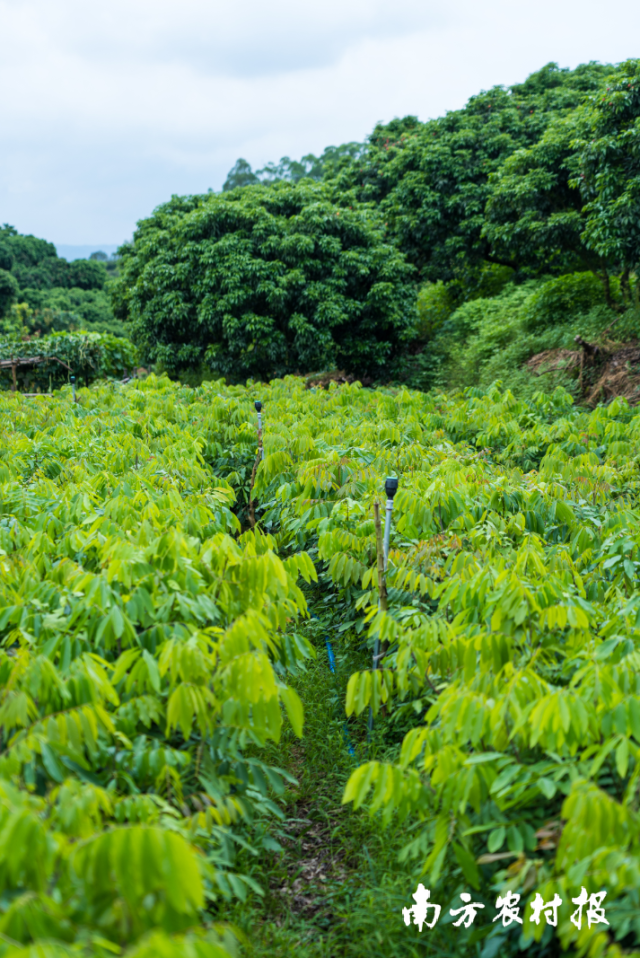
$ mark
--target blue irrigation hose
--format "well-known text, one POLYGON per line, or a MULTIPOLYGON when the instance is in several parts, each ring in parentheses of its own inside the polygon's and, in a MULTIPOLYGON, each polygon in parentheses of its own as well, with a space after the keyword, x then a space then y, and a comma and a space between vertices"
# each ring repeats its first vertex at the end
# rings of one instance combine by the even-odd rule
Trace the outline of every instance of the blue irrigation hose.
MULTIPOLYGON (((335 675, 336 673, 336 664, 335 655, 330 641, 328 635, 325 635, 325 642, 328 658, 330 671, 335 675)), ((349 755, 355 758, 356 754, 350 739, 347 720, 345 720, 343 724, 343 737, 349 755)), ((319 621, 317 616, 313 612, 311 617, 319 621)))
POLYGON ((329 666, 332 673, 335 673, 336 667, 335 656, 330 642, 327 636, 325 636, 325 640, 329 662, 329 666))
MULTIPOLYGON (((336 664, 335 657, 331 643, 327 635, 325 636, 325 640, 330 670, 334 675, 336 671, 336 664)), ((343 736, 348 753, 353 757, 357 756, 350 739, 347 722, 345 720, 343 724, 343 736)))

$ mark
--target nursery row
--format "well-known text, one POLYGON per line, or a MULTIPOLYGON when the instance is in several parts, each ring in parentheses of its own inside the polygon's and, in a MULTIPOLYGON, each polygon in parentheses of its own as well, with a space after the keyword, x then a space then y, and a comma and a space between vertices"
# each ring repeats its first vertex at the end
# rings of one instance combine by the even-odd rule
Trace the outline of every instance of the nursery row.
POLYGON ((137 391, 110 386, 81 391, 82 401, 74 405, 69 386, 53 398, 2 397, 0 459, 0 764, 2 868, 0 875, 0 954, 22 956, 21 944, 40 943, 39 956, 118 953, 129 945, 126 955, 211 958, 226 955, 230 935, 209 922, 218 896, 244 896, 251 881, 234 870, 235 850, 250 834, 256 850, 269 845, 268 819, 279 812, 271 797, 284 789, 283 774, 259 761, 260 746, 280 736, 284 708, 298 735, 302 729, 302 703, 285 682, 286 670, 313 651, 303 639, 283 630, 307 610, 297 579, 315 577, 314 567, 304 553, 285 561, 276 555, 271 537, 239 529, 229 482, 212 476, 201 455, 203 443, 182 421, 186 408, 174 388, 167 383, 137 391))
POLYGON ((301 630, 311 605, 332 630, 334 648, 361 647, 363 669, 351 676, 345 703, 356 758, 344 799, 382 816, 406 819, 406 857, 416 857, 443 907, 469 889, 493 907, 498 893, 566 899, 606 889, 607 924, 578 929, 571 924, 469 930, 469 945, 484 935, 485 955, 516 947, 520 934, 612 956, 636 942, 640 880, 640 656, 638 457, 640 417, 621 400, 587 414, 561 390, 526 403, 497 388, 449 396, 345 386, 310 390, 296 377, 256 388, 207 383, 193 390, 151 376, 146 381, 81 389, 74 405, 68 387, 49 400, 7 396, 2 400, 0 460, 0 623, 2 684, 0 706, 3 840, 13 844, 2 878, 0 930, 12 958, 23 944, 47 938, 62 955, 85 946, 90 952, 214 956, 233 946, 229 932, 214 923, 220 896, 245 895, 253 881, 237 868, 236 849, 277 849, 270 831, 287 775, 260 760, 260 746, 279 737, 284 717, 302 734, 302 704, 285 679, 316 652, 301 630), (388 475, 397 477, 386 584, 379 579, 374 509, 388 475), (255 399, 263 402, 264 458, 257 454, 255 399), (376 640, 381 656, 368 669, 376 640))
MULTIPOLYGON (((379 642, 384 654, 381 664, 350 676, 346 715, 381 715, 383 726, 406 734, 391 761, 363 761, 351 776, 344 798, 383 816, 408 818, 408 842, 403 854, 422 860, 428 881, 453 899, 462 890, 479 889, 493 906, 497 895, 511 890, 529 902, 538 893, 550 901, 558 888, 565 897, 607 889, 607 926, 577 930, 566 915, 557 932, 565 948, 576 942, 594 955, 638 939, 637 897, 640 884, 640 692, 638 642, 640 630, 638 467, 640 416, 622 400, 590 413, 576 409, 562 389, 526 404, 495 388, 452 397, 364 391, 355 385, 311 395, 277 386, 264 393, 267 455, 255 485, 266 506, 263 522, 278 529, 281 549, 305 549, 328 575, 341 632, 379 642), (384 609, 379 596, 373 503, 384 505, 384 481, 389 474, 397 477, 384 609)), ((496 928, 490 953, 519 940, 520 928, 496 928)), ((553 930, 543 924, 527 928, 523 934, 549 941, 553 930)))

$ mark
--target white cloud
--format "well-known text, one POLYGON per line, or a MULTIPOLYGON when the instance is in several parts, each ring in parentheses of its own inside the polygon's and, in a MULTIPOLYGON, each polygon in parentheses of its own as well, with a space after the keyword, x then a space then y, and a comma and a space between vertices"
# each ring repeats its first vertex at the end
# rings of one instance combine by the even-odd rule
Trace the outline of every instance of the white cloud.
POLYGON ((470 95, 495 84, 517 82, 552 59, 570 67, 592 59, 613 63, 639 53, 633 43, 640 27, 640 6, 630 0, 619 1, 615 16, 606 16, 597 0, 485 0, 453 0, 445 7, 430 0, 331 0, 311 6, 284 0, 235 4, 198 0, 114 0, 102 5, 70 0, 0 0, 0 34, 4 37, 0 82, 5 93, 1 103, 0 220, 61 243, 116 242, 130 234, 136 221, 173 193, 219 189, 236 157, 243 156, 256 167, 271 159, 321 151, 326 145, 365 137, 376 121, 412 113, 424 119, 462 105, 470 95))
POLYGON ((393 0, 326 0, 316 5, 295 3, 290 0, 272 0, 267 4, 253 0, 238 4, 193 0, 114 0, 104 4, 88 6, 84 0, 5 0, 3 5, 11 29, 30 39, 36 20, 39 44, 113 67, 135 59, 140 62, 166 64, 184 62, 203 75, 260 77, 311 67, 326 66, 337 60, 354 42, 366 37, 393 37, 440 23, 448 18, 435 0, 393 0))

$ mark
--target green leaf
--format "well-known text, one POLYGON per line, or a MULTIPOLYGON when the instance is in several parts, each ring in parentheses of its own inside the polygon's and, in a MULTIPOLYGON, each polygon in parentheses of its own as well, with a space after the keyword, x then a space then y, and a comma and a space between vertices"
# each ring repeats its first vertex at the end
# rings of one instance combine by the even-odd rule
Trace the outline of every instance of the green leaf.
POLYGON ((295 690, 289 687, 284 688, 280 687, 279 691, 280 699, 284 702, 287 713, 295 734, 299 737, 302 737, 303 727, 304 715, 302 702, 295 690))
POLYGON ((616 748, 615 757, 617 771, 621 778, 625 778, 627 774, 629 755, 629 740, 625 737, 616 748))
POLYGON ((454 843, 453 847, 456 858, 462 870, 466 881, 474 888, 478 889, 480 886, 480 875, 473 855, 462 845, 454 843))
POLYGON ((43 764, 49 776, 56 782, 60 783, 64 780, 65 776, 64 770, 61 765, 53 749, 47 743, 41 742, 41 755, 43 764))
POLYGON ((146 662, 150 682, 155 692, 160 692, 161 684, 160 675, 157 662, 151 654, 145 649, 144 649, 142 653, 145 664, 146 662))
POLYGON ((487 847, 490 853, 495 853, 503 846, 506 836, 506 829, 503 825, 491 831, 488 837, 487 847))
POLYGON ((556 793, 557 787, 553 781, 545 777, 541 777, 537 779, 536 784, 544 796, 548 799, 552 799, 556 793))

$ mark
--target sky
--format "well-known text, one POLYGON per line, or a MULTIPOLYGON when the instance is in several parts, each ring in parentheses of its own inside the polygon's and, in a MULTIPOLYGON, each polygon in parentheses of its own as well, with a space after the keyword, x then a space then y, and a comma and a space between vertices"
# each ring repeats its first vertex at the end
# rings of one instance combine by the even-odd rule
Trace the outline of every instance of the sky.
POLYGON ((519 82, 551 60, 569 68, 591 60, 614 63, 640 55, 640 4, 635 0, 514 0, 326 0, 321 3, 200 0, 0 0, 0 89, 0 221, 67 247, 111 248, 132 236, 136 223, 172 195, 219 190, 238 156, 259 168, 269 161, 321 152, 325 146, 365 138, 377 122, 412 113, 424 120, 460 107, 479 90, 519 82))

